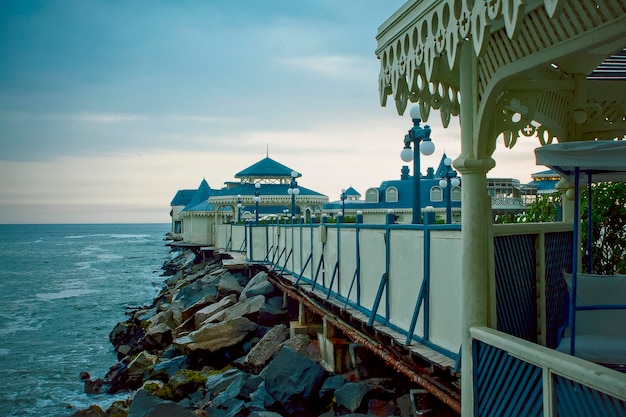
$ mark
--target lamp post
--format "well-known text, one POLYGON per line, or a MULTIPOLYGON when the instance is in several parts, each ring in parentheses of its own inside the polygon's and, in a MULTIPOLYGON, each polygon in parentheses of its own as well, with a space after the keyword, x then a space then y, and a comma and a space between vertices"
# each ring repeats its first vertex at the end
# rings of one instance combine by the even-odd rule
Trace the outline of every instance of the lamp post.
POLYGON ((401 159, 405 162, 409 162, 413 159, 413 191, 412 214, 412 224, 418 224, 422 223, 421 218, 421 195, 420 184, 421 180, 420 167, 420 152, 425 155, 431 155, 434 151, 435 147, 430 138, 431 128, 427 125, 420 127, 421 117, 418 107, 414 107, 409 111, 413 122, 413 126, 408 132, 404 139, 405 146, 401 153, 401 159), (414 143, 414 150, 411 149, 411 143, 414 143))
POLYGON ((340 197, 342 204, 342 213, 345 217, 345 207, 346 193, 345 195, 346 190, 342 188, 340 197))
POLYGON ((259 210, 260 194, 260 190, 261 184, 259 183, 255 183, 255 191, 254 195, 253 200, 255 203, 255 224, 258 224, 259 218, 259 213, 258 208, 259 210))
POLYGON ((287 191, 290 196, 291 194, 291 204, 292 224, 295 217, 296 212, 295 209, 295 198, 300 192, 296 179, 299 175, 294 169, 291 173, 292 180, 291 178, 290 186, 287 191))
POLYGON ((446 166, 446 170, 443 175, 445 176, 438 182, 441 187, 446 189, 446 224, 452 224, 451 207, 451 191, 452 187, 458 187, 460 184, 460 180, 457 175, 456 171, 452 169, 452 159, 447 156, 444 160, 444 165, 446 166))
POLYGON ((241 211, 242 207, 241 200, 242 197, 241 194, 238 194, 237 197, 237 211, 238 209, 237 216, 237 222, 238 224, 241 220, 241 211))

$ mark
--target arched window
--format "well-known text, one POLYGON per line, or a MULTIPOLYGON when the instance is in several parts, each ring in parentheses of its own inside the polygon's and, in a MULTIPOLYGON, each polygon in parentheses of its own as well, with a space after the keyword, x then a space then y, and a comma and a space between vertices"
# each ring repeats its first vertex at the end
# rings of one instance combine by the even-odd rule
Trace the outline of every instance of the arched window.
POLYGON ((461 201, 461 188, 459 187, 453 187, 451 191, 451 201, 455 201, 456 202, 461 201))
POLYGON ((371 188, 366 191, 366 202, 379 202, 379 194, 377 189, 375 188, 371 188))
POLYGON ((443 190, 440 186, 435 186, 430 189, 430 201, 433 202, 439 202, 443 201, 443 190))
POLYGON ((389 202, 398 202, 398 191, 396 187, 388 187, 386 191, 386 201, 389 202))

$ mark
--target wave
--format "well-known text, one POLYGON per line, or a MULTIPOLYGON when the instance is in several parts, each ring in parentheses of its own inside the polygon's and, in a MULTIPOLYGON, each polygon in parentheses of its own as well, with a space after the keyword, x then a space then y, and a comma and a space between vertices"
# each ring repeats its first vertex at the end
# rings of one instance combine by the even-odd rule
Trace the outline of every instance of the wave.
POLYGON ((91 293, 97 292, 97 290, 85 289, 68 289, 57 292, 49 293, 39 293, 35 295, 39 299, 48 301, 58 299, 68 298, 80 296, 91 293))

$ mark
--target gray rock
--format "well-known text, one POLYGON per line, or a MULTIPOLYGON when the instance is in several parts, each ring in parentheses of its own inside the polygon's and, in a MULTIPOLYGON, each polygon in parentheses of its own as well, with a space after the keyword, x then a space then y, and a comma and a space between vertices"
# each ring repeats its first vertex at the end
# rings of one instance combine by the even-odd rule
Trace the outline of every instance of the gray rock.
POLYGON ((224 309, 205 320, 208 322, 225 321, 233 318, 242 317, 249 317, 254 320, 255 320, 260 310, 265 303, 265 298, 262 294, 248 299, 241 300, 237 303, 229 307, 224 309))
POLYGON ((219 394, 230 386, 232 382, 238 378, 242 371, 235 369, 231 369, 219 374, 215 374, 208 377, 205 386, 207 393, 207 399, 212 400, 219 395, 219 394))
POLYGON ((143 351, 133 359, 129 364, 126 370, 126 373, 128 381, 138 382, 142 381, 144 376, 147 376, 149 369, 157 362, 158 356, 150 354, 145 351, 143 351))
POLYGON ((260 375, 265 380, 265 387, 269 394, 278 401, 286 414, 303 417, 316 416, 319 405, 316 400, 318 392, 326 375, 324 369, 316 362, 288 347, 283 347, 275 357, 263 370, 260 375))
POLYGON ((350 382, 335 391, 335 396, 338 408, 344 408, 350 412, 354 412, 361 407, 366 396, 372 389, 372 385, 366 382, 358 381, 360 382, 350 382))
POLYGON ((151 374, 151 379, 158 379, 167 381, 168 380, 179 371, 182 369, 187 369, 188 365, 186 356, 180 356, 170 359, 165 359, 161 358, 158 363, 154 364, 153 370, 151 374))
POLYGON ((173 338, 172 328, 165 323, 160 323, 150 327, 146 333, 145 339, 147 347, 152 348, 163 348, 167 346, 172 342, 173 338))
POLYGON ((232 398, 219 406, 215 406, 211 405, 205 410, 209 415, 211 417, 244 417, 248 416, 248 411, 243 400, 232 398))
POLYGON ((253 373, 259 373, 267 364, 280 348, 280 344, 289 338, 289 328, 284 325, 278 325, 267 332, 263 337, 250 351, 245 357, 242 364, 246 369, 253 373))
POLYGON ((228 272, 225 272, 220 278, 217 286, 219 293, 224 296, 234 294, 238 296, 241 292, 243 288, 234 276, 228 272))
POLYGON ((242 341, 249 333, 256 330, 257 324, 244 317, 240 317, 218 323, 208 323, 197 330, 174 340, 173 343, 178 348, 187 352, 204 351, 214 352, 220 349, 235 345, 242 341))
POLYGON ((192 412, 180 406, 173 402, 163 400, 151 394, 142 388, 135 393, 128 412, 128 417, 195 417, 192 412))
POLYGON ((194 317, 195 329, 200 328, 208 318, 214 316, 221 311, 237 303, 237 298, 235 294, 231 294, 223 298, 217 302, 209 305, 201 309, 195 313, 194 317))
POLYGON ((332 399, 336 390, 342 388, 348 381, 341 375, 334 375, 327 378, 322 385, 319 391, 318 395, 322 403, 329 403, 332 399))
POLYGON ((186 320, 190 317, 197 311, 208 304, 216 302, 218 299, 218 291, 217 286, 211 285, 206 285, 203 281, 199 280, 181 289, 175 296, 173 302, 174 303, 179 305, 182 312, 182 321, 186 320))
POLYGON ((275 289, 268 280, 268 276, 266 272, 262 271, 254 276, 246 285, 243 289, 240 296, 240 301, 256 296, 261 295, 268 295, 272 293, 275 289))
POLYGON ((273 408, 277 403, 276 399, 269 393, 265 387, 265 383, 266 382, 262 381, 255 391, 250 395, 250 401, 247 405, 247 408, 251 411, 264 411, 269 408, 273 408))

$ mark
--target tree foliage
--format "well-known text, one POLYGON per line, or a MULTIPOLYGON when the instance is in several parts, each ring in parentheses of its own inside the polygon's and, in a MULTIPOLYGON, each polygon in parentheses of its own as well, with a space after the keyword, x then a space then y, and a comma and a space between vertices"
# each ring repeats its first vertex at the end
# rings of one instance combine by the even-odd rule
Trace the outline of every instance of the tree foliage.
MULTIPOLYGON (((591 251, 592 267, 591 271, 586 271, 589 254, 588 248, 588 220, 587 211, 588 192, 586 188, 582 190, 580 208, 581 234, 584 271, 602 275, 621 274, 626 274, 626 182, 603 182, 592 184, 592 247, 591 251)), ((518 216, 517 222, 553 222, 557 221, 560 204, 560 194, 556 192, 553 194, 540 196, 530 205, 526 211, 518 216)))
MULTIPOLYGON (((592 247, 591 252, 592 268, 591 273, 608 275, 615 274, 626 274, 626 182, 604 182, 593 184, 591 192, 592 198, 592 247)), ((581 204, 581 219, 582 223, 581 230, 583 258, 583 269, 586 269, 589 252, 587 248, 588 236, 588 212, 587 208, 588 192, 586 188, 582 193, 581 204)))

